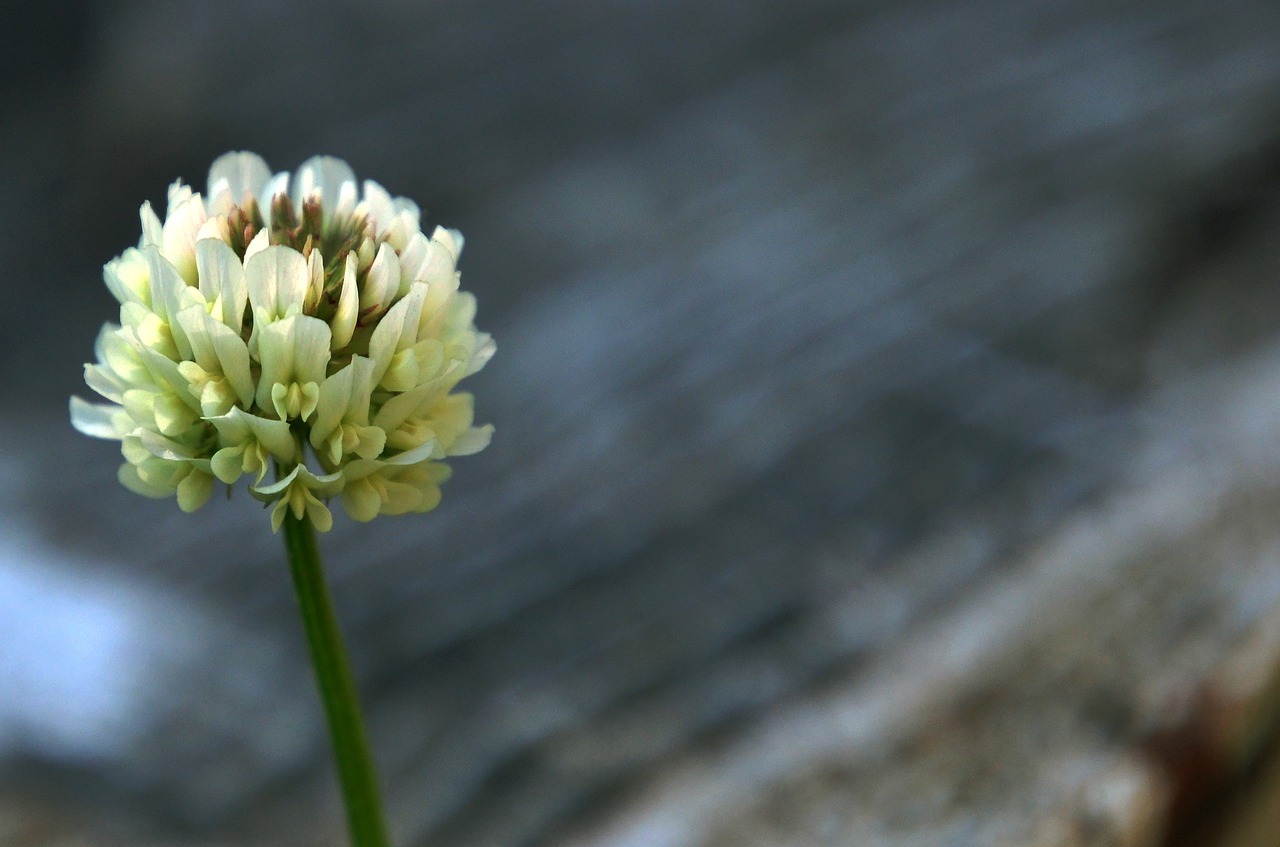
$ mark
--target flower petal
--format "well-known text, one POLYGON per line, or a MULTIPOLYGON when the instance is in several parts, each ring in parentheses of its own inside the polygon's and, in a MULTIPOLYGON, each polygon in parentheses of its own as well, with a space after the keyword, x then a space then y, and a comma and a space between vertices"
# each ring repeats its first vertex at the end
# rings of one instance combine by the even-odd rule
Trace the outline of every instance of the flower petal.
POLYGON ((477 345, 468 361, 464 376, 469 376, 481 370, 492 357, 496 351, 496 343, 488 333, 476 333, 477 345))
POLYGON ((84 378, 88 387, 106 399, 117 403, 122 402, 124 393, 129 390, 129 386, 123 382, 110 370, 98 365, 86 364, 84 370, 84 378))
POLYGON ((256 399, 260 408, 269 409, 274 407, 272 392, 274 386, 313 383, 319 386, 325 379, 330 353, 331 331, 327 323, 319 319, 302 315, 294 315, 264 327, 259 335, 259 353, 262 369, 258 382, 256 399))
POLYGON ((255 390, 248 348, 241 336, 228 327, 209 318, 207 326, 222 373, 244 406, 251 406, 255 396, 255 390))
POLYGON ((249 351, 240 335, 198 307, 191 307, 180 313, 179 320, 192 346, 194 360, 205 372, 222 374, 242 404, 247 407, 253 403, 255 393, 249 351))
POLYGON ((490 424, 479 427, 472 427, 457 438, 449 446, 447 452, 449 456, 462 456, 475 454, 486 448, 490 442, 495 428, 490 424))
POLYGON ((299 463, 293 467, 289 474, 274 483, 264 486, 254 486, 251 490, 256 494, 270 497, 283 491, 296 481, 301 483, 321 496, 327 497, 337 493, 343 485, 343 474, 339 472, 330 474, 314 474, 305 464, 299 463))
POLYGON ((238 335, 242 328, 248 294, 247 280, 243 265, 233 249, 223 241, 213 238, 205 238, 196 242, 195 251, 200 291, 207 302, 214 304, 214 316, 238 335))
POLYGON ((154 499, 164 498, 172 495, 173 489, 143 480, 139 474, 138 469, 134 464, 126 463, 120 466, 117 473, 117 479, 124 487, 135 493, 154 499))
POLYGON ((190 358, 192 353, 189 342, 176 319, 180 311, 190 303, 188 292, 195 293, 198 299, 198 291, 190 288, 174 266, 163 256, 159 250, 152 246, 143 251, 147 259, 150 272, 153 308, 156 315, 169 327, 179 358, 190 358))
POLYGON ((74 428, 87 436, 111 440, 119 440, 133 429, 132 422, 119 404, 113 403, 102 404, 88 402, 73 396, 69 405, 71 422, 74 428))
POLYGON ((308 283, 302 310, 304 314, 313 315, 324 294, 325 276, 323 260, 319 249, 312 249, 307 257, 308 283))
POLYGON ((265 161, 256 154, 244 151, 233 151, 224 154, 214 161, 209 170, 207 185, 207 196, 213 210, 218 214, 227 214, 232 206, 241 205, 249 198, 256 199, 271 178, 271 172, 265 161))
POLYGON ((193 469, 185 475, 178 484, 176 493, 178 505, 183 512, 190 513, 199 509, 208 501, 212 493, 214 485, 214 478, 209 474, 193 469))
MULTIPOLYGON (((280 195, 287 195, 290 178, 289 172, 281 172, 276 174, 264 185, 258 198, 259 209, 264 218, 269 218, 274 198, 280 195)), ((266 233, 266 227, 262 232, 266 233)))
POLYGON ((154 211, 149 201, 144 201, 139 211, 142 228, 142 237, 139 244, 139 248, 151 245, 159 246, 163 240, 163 226, 159 218, 154 211))
POLYGON ((349 406, 351 398, 351 389, 355 374, 357 361, 369 362, 361 357, 354 357, 351 363, 327 378, 321 386, 315 415, 310 422, 310 441, 313 447, 318 448, 340 423, 349 406))
POLYGON ((355 254, 348 252, 341 291, 335 313, 330 322, 332 330, 332 349, 336 352, 349 344, 354 333, 359 309, 359 295, 357 281, 357 264, 355 254))
POLYGON ((400 293, 402 276, 400 260, 390 245, 384 242, 380 247, 373 262, 368 271, 363 288, 360 293, 359 310, 366 321, 370 318, 382 314, 388 307, 395 296, 400 293))
POLYGON ((149 269, 145 258, 140 251, 134 248, 129 248, 120 256, 107 263, 104 267, 104 280, 109 290, 119 303, 135 302, 149 308, 150 300, 149 269))
POLYGON ((298 446, 287 422, 265 418, 250 414, 237 408, 232 408, 226 415, 207 418, 217 429, 225 446, 240 445, 250 438, 265 447, 273 457, 282 462, 291 462, 297 458, 298 446))
POLYGON ((368 522, 372 520, 379 514, 382 502, 382 498, 372 483, 365 479, 346 484, 341 493, 341 498, 344 509, 350 517, 359 522, 368 522))
POLYGON ((324 204, 326 216, 342 214, 349 216, 354 207, 356 199, 356 176, 346 161, 330 156, 314 156, 303 163, 294 175, 290 195, 296 205, 300 205, 309 198, 318 197, 324 204))
POLYGON ((363 184, 363 201, 366 207, 369 220, 373 223, 378 234, 383 234, 391 224, 397 214, 392 202, 390 194, 377 182, 370 180, 365 180, 363 184))
POLYGON ((395 354, 416 342, 417 329, 428 286, 415 282, 407 295, 388 310, 371 335, 369 345, 370 357, 374 362, 373 383, 379 384, 390 366, 395 354))
POLYGON ((418 464, 431 458, 436 446, 435 441, 430 441, 410 450, 389 458, 367 459, 357 459, 350 462, 343 468, 341 474, 347 482, 362 479, 389 467, 405 467, 418 464))
POLYGON ((310 442, 317 449, 343 420, 363 425, 368 423, 368 410, 372 388, 372 361, 365 357, 353 356, 352 361, 345 367, 326 379, 320 388, 320 395, 315 416, 311 423, 310 442))
POLYGON ((170 206, 162 231, 162 253, 173 265, 188 285, 196 285, 198 281, 196 272, 195 251, 196 235, 208 217, 200 194, 190 194, 175 207, 170 206))
POLYGON ((434 386, 424 385, 392 396, 382 404, 371 422, 389 433, 399 428, 410 417, 421 414, 423 409, 431 398, 434 386))
POLYGON ((307 261, 298 251, 284 245, 274 245, 267 247, 246 260, 245 264, 248 298, 253 307, 255 320, 268 322, 280 319, 292 314, 301 314, 307 291, 309 279, 307 261))
POLYGON ((243 263, 246 267, 252 258, 266 249, 270 246, 269 233, 269 229, 265 227, 257 232, 246 247, 243 263))
POLYGON ((459 260, 466 240, 460 230, 437 226, 432 235, 432 240, 442 244, 450 253, 455 263, 459 260))

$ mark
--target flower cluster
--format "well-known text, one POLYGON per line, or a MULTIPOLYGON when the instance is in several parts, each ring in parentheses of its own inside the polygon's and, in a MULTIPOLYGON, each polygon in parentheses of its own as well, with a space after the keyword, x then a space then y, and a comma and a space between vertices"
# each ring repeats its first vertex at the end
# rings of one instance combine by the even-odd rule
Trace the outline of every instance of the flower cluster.
POLYGON ((271 523, 278 530, 287 509, 326 532, 333 523, 326 501, 338 495, 349 515, 364 522, 380 515, 428 511, 436 506, 449 469, 440 459, 478 452, 488 444, 493 427, 473 427, 473 397, 452 391, 462 378, 478 371, 494 352, 493 340, 474 328, 475 299, 459 289, 460 232, 437 227, 429 237, 421 231, 418 206, 367 180, 360 187, 347 163, 327 156, 310 159, 293 174, 273 174, 258 155, 233 151, 213 162, 206 197, 177 181, 170 188, 164 222, 143 203, 141 242, 104 266, 105 284, 120 303, 120 325, 105 324, 96 341, 97 363, 85 365, 85 382, 108 403, 70 402, 72 424, 86 435, 122 441, 121 484, 145 496, 175 496, 183 511, 203 506, 218 480, 229 485, 247 474, 252 495, 274 506, 271 523))

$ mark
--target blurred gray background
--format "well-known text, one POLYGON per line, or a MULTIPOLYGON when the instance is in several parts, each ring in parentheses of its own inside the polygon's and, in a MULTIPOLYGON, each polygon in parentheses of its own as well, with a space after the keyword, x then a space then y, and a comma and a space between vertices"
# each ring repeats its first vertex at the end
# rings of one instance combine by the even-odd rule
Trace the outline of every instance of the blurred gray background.
POLYGON ((499 354, 469 385, 497 433, 490 450, 458 462, 437 513, 356 525, 342 517, 322 545, 366 703, 398 844, 452 847, 721 847, 907 844, 1148 844, 1179 837, 1268 749, 1280 655, 1280 324, 1280 6, 1266 0, 887 2, 593 2, 53 0, 6 10, 0 36, 0 232, 6 233, 0 328, 0 845, 340 845, 343 822, 279 540, 243 490, 191 516, 118 487, 116 447, 74 434, 65 413, 100 324, 116 317, 99 268, 139 237, 136 208, 179 176, 202 190, 208 164, 226 149, 254 149, 281 171, 316 153, 334 154, 468 237, 460 268, 499 354))

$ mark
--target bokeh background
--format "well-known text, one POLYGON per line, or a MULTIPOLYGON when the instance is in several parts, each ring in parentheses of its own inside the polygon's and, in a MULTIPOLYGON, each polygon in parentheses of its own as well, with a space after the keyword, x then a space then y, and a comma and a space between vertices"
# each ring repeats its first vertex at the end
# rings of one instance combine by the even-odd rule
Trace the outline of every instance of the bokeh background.
POLYGON ((772 845, 1201 843, 1269 831, 1247 800, 1266 788, 1280 654, 1280 6, 1266 0, 982 0, 641 2, 51 0, 7 8, 0 31, 0 297, 0 845, 340 845, 343 823, 279 541, 244 492, 189 516, 118 487, 115 446, 74 434, 65 413, 100 324, 115 317, 99 268, 139 237, 136 208, 180 176, 202 191, 208 163, 227 149, 254 149, 281 171, 318 152, 336 155, 468 237, 460 268, 499 353, 470 386, 497 437, 485 453, 458 461, 437 513, 356 525, 342 517, 322 544, 362 688, 399 844, 450 847, 746 847, 772 845))

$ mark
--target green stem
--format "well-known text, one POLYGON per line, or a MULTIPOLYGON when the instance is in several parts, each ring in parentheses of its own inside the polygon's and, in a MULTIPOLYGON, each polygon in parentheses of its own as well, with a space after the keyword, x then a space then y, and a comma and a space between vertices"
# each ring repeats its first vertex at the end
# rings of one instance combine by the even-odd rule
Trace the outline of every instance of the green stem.
POLYGON ((328 724, 353 847, 391 847, 380 799, 377 780, 363 726, 357 695, 326 583, 312 526, 305 517, 299 520, 288 511, 283 523, 286 548, 314 669, 328 724))

